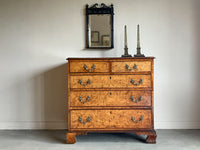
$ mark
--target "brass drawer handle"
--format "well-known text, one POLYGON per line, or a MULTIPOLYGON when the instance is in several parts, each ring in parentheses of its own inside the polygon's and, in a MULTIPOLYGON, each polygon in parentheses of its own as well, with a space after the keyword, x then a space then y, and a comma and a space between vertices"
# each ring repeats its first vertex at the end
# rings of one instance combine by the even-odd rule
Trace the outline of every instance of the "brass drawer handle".
POLYGON ((134 97, 132 95, 130 99, 132 100, 130 101, 134 101, 132 102, 137 103, 141 101, 142 101, 142 96, 140 96, 138 100, 134 100, 134 97))
POLYGON ((79 96, 79 101, 84 104, 85 103, 90 101, 90 97, 89 95, 86 99, 86 101, 83 101, 81 96, 79 96))
POLYGON ((89 85, 87 84, 91 84, 91 82, 89 78, 87 82, 87 83, 84 84, 81 79, 79 79, 79 83, 84 86, 89 85))
POLYGON ((131 81, 130 82, 134 85, 139 85, 143 83, 143 79, 141 78, 139 81, 139 83, 135 83, 135 82, 131 77, 131 81))
POLYGON ((96 67, 94 63, 93 66, 90 68, 92 69, 88 69, 87 65, 85 63, 83 67, 86 71, 90 72, 94 70, 95 70, 96 67))
POLYGON ((133 67, 134 68, 129 68, 129 65, 127 63, 125 66, 127 70, 132 71, 132 70, 136 70, 137 69, 137 65, 135 63, 133 67))
POLYGON ((141 115, 140 119, 136 121, 135 120, 135 119, 132 115, 131 119, 134 123, 138 123, 143 121, 143 116, 141 115))
POLYGON ((79 115, 79 119, 78 119, 80 123, 83 123, 84 124, 91 121, 91 117, 89 115, 88 118, 87 117, 86 121, 83 121, 81 117, 79 115))

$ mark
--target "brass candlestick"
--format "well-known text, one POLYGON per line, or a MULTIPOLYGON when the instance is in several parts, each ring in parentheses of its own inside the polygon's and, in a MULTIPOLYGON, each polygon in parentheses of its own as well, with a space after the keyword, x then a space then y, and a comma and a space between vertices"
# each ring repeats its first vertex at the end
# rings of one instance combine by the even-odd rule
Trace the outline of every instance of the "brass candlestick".
POLYGON ((140 39, 139 26, 138 24, 137 27, 137 54, 133 56, 136 57, 145 57, 145 55, 143 54, 141 54, 140 39))
POLYGON ((124 31, 125 29, 124 42, 125 46, 124 51, 124 55, 120 56, 123 57, 133 57, 129 54, 128 53, 127 40, 127 33, 126 26, 125 24, 125 28, 124 31))

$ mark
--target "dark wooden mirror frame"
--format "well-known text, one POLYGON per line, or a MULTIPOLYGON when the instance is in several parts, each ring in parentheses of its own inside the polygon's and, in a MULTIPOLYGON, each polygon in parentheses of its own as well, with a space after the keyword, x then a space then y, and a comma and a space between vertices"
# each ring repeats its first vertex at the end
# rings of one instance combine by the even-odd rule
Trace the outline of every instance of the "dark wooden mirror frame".
POLYGON ((114 12, 113 4, 112 4, 109 6, 107 6, 103 3, 102 2, 99 8, 97 3, 96 2, 93 6, 89 7, 88 3, 86 6, 86 27, 87 41, 87 45, 86 47, 90 49, 109 49, 114 48, 114 31, 113 24, 114 18, 113 20, 114 12), (107 47, 100 47, 102 46, 96 47, 92 47, 89 45, 90 39, 89 34, 90 36, 89 31, 89 15, 90 15, 94 14, 92 15, 97 14, 110 14, 111 16, 111 46, 107 47))

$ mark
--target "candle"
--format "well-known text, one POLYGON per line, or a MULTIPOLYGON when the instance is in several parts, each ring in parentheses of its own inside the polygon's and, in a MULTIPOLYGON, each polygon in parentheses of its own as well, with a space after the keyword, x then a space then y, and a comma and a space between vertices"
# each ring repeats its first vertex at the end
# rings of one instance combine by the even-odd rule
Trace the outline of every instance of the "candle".
POLYGON ((124 40, 125 48, 127 48, 127 35, 126 24, 125 26, 125 36, 124 34, 125 38, 124 36, 125 40, 124 38, 125 42, 124 40))
POLYGON ((137 26, 137 48, 140 48, 140 38, 139 27, 139 23, 137 26))

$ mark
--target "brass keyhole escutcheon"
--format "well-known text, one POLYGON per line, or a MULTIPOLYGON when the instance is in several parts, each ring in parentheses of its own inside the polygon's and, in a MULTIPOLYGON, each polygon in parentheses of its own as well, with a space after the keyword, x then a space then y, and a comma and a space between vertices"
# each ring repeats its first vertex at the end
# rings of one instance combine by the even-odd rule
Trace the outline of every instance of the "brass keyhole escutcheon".
POLYGON ((112 114, 112 111, 110 111, 110 114, 112 114))

